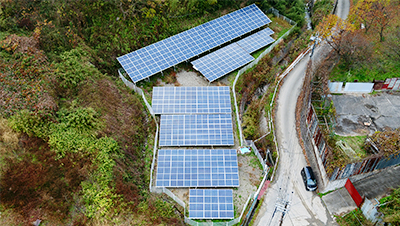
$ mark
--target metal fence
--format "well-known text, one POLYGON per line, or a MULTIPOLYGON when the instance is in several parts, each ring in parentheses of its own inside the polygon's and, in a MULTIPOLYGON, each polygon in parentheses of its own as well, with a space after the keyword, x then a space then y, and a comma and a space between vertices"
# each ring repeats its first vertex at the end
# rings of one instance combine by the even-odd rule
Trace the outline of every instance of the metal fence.
MULTIPOLYGON (((141 95, 144 102, 146 106, 153 118, 155 122, 157 127, 155 135, 154 147, 153 152, 153 158, 151 167, 150 180, 149 188, 150 192, 163 193, 167 195, 184 208, 184 214, 186 211, 186 206, 185 202, 180 199, 175 195, 168 189, 163 187, 161 188, 153 187, 153 178, 152 176, 154 171, 157 147, 157 143, 159 127, 152 108, 145 96, 143 90, 138 87, 133 83, 127 80, 120 70, 118 70, 119 77, 123 81, 125 85, 133 90, 137 93, 141 95)), ((243 144, 243 138, 240 120, 238 111, 235 88, 238 78, 249 69, 257 65, 260 60, 267 54, 282 40, 290 34, 297 24, 293 21, 286 17, 282 15, 280 15, 278 10, 271 8, 271 12, 277 17, 281 18, 293 25, 290 29, 270 46, 262 53, 251 63, 238 71, 233 86, 233 93, 235 105, 236 113, 240 136, 240 141, 241 147, 243 144)), ((198 222, 184 216, 185 223, 194 226, 230 226, 238 224, 242 218, 245 210, 251 200, 257 198, 268 176, 268 173, 265 173, 262 181, 256 193, 249 196, 239 217, 227 222, 198 222)), ((264 172, 268 171, 268 167, 265 163, 254 144, 252 141, 250 145, 261 164, 264 172)))
POLYGON ((253 141, 248 141, 249 144, 253 152, 257 157, 262 167, 264 173, 268 168, 268 167, 265 162, 261 155, 260 154, 253 141))
MULTIPOLYGON (((393 154, 387 157, 380 155, 374 155, 370 157, 357 162, 350 163, 342 167, 335 168, 332 172, 327 175, 330 181, 338 180, 348 178, 359 174, 368 173, 377 170, 400 164, 400 154, 393 154)), ((311 137, 314 148, 316 151, 316 155, 315 155, 322 164, 326 173, 326 168, 328 163, 327 158, 329 151, 328 145, 324 139, 322 132, 318 124, 318 119, 314 109, 310 103, 306 122, 308 126, 308 133, 311 137)))
POLYGON ((240 146, 243 146, 243 134, 241 126, 241 121, 239 115, 239 110, 237 104, 236 92, 235 90, 237 81, 240 76, 241 75, 251 68, 258 64, 261 59, 266 55, 272 51, 278 43, 290 34, 297 25, 295 22, 289 19, 284 16, 279 14, 279 11, 273 8, 269 9, 273 11, 274 11, 278 17, 283 18, 289 22, 293 26, 284 34, 270 46, 253 61, 238 71, 233 84, 233 92, 234 102, 239 133, 240 142, 240 146))
POLYGON ((297 23, 292 20, 284 16, 279 13, 279 10, 276 9, 272 7, 266 11, 268 12, 266 13, 271 13, 275 15, 273 16, 283 19, 292 25, 297 25, 295 24, 297 23))

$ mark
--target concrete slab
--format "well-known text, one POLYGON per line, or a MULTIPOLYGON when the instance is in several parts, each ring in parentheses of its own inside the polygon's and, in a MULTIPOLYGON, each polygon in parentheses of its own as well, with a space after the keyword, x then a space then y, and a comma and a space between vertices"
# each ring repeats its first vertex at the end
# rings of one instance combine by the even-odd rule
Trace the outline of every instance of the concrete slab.
POLYGON ((332 98, 336 109, 337 121, 336 133, 340 135, 349 136, 371 134, 378 130, 382 131, 385 127, 389 127, 395 129, 400 127, 400 95, 396 95, 385 93, 381 93, 376 95, 363 94, 353 95, 333 95, 332 98))
POLYGON ((332 216, 337 215, 341 215, 345 213, 349 212, 357 208, 357 206, 350 195, 346 189, 347 188, 342 188, 338 190, 337 190, 326 195, 322 197, 322 199, 327 207, 327 208, 332 216))

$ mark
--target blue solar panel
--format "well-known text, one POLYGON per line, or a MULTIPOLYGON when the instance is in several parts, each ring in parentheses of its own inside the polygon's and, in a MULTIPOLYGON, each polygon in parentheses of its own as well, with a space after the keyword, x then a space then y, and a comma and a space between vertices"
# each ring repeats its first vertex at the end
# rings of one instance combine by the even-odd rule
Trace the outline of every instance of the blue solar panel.
POLYGON ((156 187, 239 187, 239 178, 237 157, 236 150, 232 149, 198 149, 180 149, 170 150, 158 149, 156 187))
POLYGON ((275 41, 270 35, 274 33, 269 27, 258 32, 238 41, 237 44, 245 50, 246 52, 251 53, 265 46, 274 42, 275 41))
POLYGON ((211 82, 225 75, 254 60, 254 58, 236 43, 234 43, 227 46, 209 54, 196 60, 191 62, 195 69, 199 71, 211 82))
POLYGON ((236 11, 176 35, 117 58, 117 59, 133 81, 137 82, 141 80, 184 61, 191 59, 199 54, 214 48, 271 22, 271 20, 254 4, 236 11))
POLYGON ((155 114, 225 114, 231 114, 231 109, 230 90, 228 86, 210 86, 206 87, 153 87, 152 103, 152 107, 155 114))
POLYGON ((160 133, 159 146, 230 146, 234 145, 232 118, 231 114, 211 114, 209 115, 161 115, 160 128, 160 133))
POLYGON ((234 219, 233 191, 228 189, 190 189, 189 194, 189 218, 196 219, 234 219))

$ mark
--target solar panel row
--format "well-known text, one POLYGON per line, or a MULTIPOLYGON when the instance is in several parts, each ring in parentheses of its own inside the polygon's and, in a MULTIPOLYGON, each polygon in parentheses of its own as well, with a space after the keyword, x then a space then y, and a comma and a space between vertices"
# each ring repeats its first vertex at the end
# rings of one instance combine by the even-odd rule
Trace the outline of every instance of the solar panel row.
POLYGON ((245 50, 246 52, 251 53, 257 50, 274 42, 275 41, 270 35, 274 33, 269 27, 258 32, 238 41, 237 44, 245 50))
POLYGON ((217 86, 211 87, 154 87, 152 97, 152 107, 155 114, 208 114, 225 113, 230 114, 231 110, 230 91, 228 86, 217 86))
POLYGON ((206 23, 163 40, 117 58, 117 59, 133 81, 137 82, 141 80, 187 60, 236 38, 271 22, 271 20, 254 4, 236 11, 206 23))
POLYGON ((171 150, 161 149, 158 152, 157 167, 157 173, 156 186, 161 187, 239 187, 239 181, 238 166, 237 159, 236 150, 230 149, 223 150, 221 149, 198 149, 185 149, 171 150))
POLYGON ((160 128, 160 133, 159 146, 230 146, 234 145, 232 121, 231 114, 211 114, 209 115, 161 115, 160 128))
POLYGON ((211 82, 219 78, 254 60, 254 58, 236 43, 234 43, 227 46, 209 54, 196 60, 191 62, 195 69, 199 71, 211 82))
POLYGON ((196 219, 233 219, 234 217, 233 194, 233 190, 223 189, 206 189, 208 190, 200 189, 190 189, 189 194, 189 218, 196 219))

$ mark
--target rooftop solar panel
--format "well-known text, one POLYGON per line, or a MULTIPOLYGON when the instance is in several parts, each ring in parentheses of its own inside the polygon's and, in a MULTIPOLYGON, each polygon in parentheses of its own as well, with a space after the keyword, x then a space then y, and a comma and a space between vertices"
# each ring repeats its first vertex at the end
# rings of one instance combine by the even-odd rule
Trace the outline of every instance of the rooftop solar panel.
POLYGON ((245 50, 246 52, 251 53, 257 50, 274 42, 275 41, 270 35, 274 33, 269 27, 258 32, 238 41, 237 44, 245 50))
POLYGON ((234 144, 232 121, 232 117, 231 114, 210 114, 208 115, 201 114, 197 115, 161 115, 160 128, 160 133, 159 146, 233 146, 234 144))
POLYGON ((228 189, 190 189, 189 194, 189 218, 196 219, 234 219, 233 191, 228 189))
POLYGON ((241 9, 206 23, 163 40, 135 51, 117 58, 119 62, 134 82, 142 80, 177 64, 190 59, 197 55, 216 47, 269 23, 272 21, 254 4, 241 9))
POLYGON ((209 54, 196 60, 191 62, 195 69, 199 71, 211 82, 225 75, 254 60, 254 58, 236 43, 234 43, 227 46, 209 54))
POLYGON ((206 149, 186 149, 170 150, 158 149, 156 187, 239 187, 239 177, 236 150, 232 149, 212 149, 214 150, 206 149))
POLYGON ((228 86, 210 86, 206 87, 153 87, 152 103, 152 107, 155 114, 225 114, 223 113, 231 114, 231 109, 230 90, 228 86))

